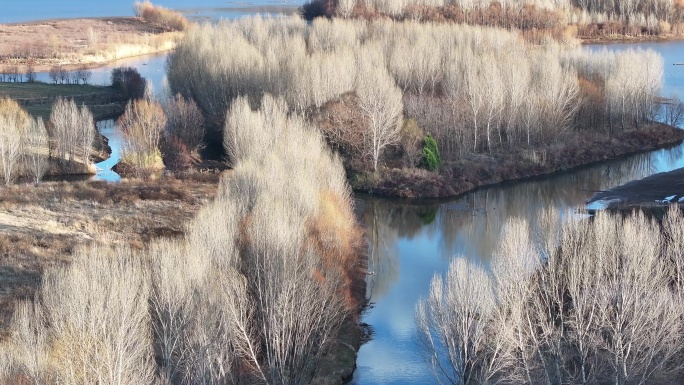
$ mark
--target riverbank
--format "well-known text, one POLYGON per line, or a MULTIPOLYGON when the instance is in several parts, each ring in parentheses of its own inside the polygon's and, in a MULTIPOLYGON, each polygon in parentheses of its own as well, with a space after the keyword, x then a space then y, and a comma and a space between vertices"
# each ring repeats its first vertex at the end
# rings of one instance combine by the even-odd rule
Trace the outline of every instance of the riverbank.
POLYGON ((666 212, 671 204, 681 204, 684 200, 684 167, 672 171, 655 174, 639 180, 633 181, 606 191, 598 191, 588 202, 589 206, 593 205, 604 209, 628 212, 637 209, 660 214, 655 216, 659 217, 666 212))
POLYGON ((169 31, 135 17, 112 17, 108 18, 92 18, 45 20, 22 23, 0 24, 0 71, 7 73, 19 72, 25 74, 30 69, 35 72, 48 71, 57 65, 65 70, 99 67, 113 61, 137 56, 164 52, 172 50, 179 39, 183 36, 183 32, 169 31))
POLYGON ((480 187, 488 186, 503 182, 519 180, 561 172, 637 153, 654 150, 678 143, 684 140, 684 131, 667 125, 656 123, 641 128, 617 133, 612 136, 586 133, 536 149, 523 149, 502 153, 468 155, 459 161, 443 164, 437 173, 418 168, 404 169, 394 168, 381 170, 378 176, 370 173, 351 176, 351 183, 355 190, 376 195, 409 199, 455 197, 480 187))

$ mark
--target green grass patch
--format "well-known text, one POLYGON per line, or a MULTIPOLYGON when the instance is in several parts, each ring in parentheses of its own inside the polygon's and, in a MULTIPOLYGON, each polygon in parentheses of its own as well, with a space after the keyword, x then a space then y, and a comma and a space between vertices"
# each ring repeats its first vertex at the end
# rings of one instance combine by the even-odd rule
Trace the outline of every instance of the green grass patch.
POLYGON ((96 119, 115 116, 121 113, 127 100, 121 93, 112 87, 80 84, 52 84, 40 82, 26 83, 16 83, 0 82, 0 98, 6 97, 18 101, 33 117, 41 117, 45 120, 49 119, 52 105, 58 97, 67 98, 73 98, 78 105, 85 105, 89 107, 96 119))
POLYGON ((118 97, 118 93, 109 87, 91 85, 77 84, 51 84, 39 82, 27 83, 16 83, 0 82, 0 97, 8 97, 17 100, 25 100, 64 97, 74 97, 83 95, 87 95, 107 93, 118 97))

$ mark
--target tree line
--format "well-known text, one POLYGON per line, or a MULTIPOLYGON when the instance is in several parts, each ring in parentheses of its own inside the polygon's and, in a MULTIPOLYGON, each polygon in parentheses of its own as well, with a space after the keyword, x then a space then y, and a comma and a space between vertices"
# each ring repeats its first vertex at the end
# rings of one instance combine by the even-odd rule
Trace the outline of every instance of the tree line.
POLYGON ((529 31, 538 30, 552 31, 552 36, 563 39, 566 34, 587 37, 616 34, 632 35, 636 36, 646 34, 655 35, 675 33, 680 35, 684 30, 684 3, 676 0, 623 0, 615 1, 593 0, 560 0, 548 1, 526 0, 507 1, 489 0, 401 0, 397 1, 379 0, 313 0, 303 6, 303 15, 310 19, 318 16, 374 19, 380 17, 389 17, 400 20, 443 21, 509 28, 529 31))
MULTIPOLYGON (((195 101, 213 130, 220 133, 228 106, 238 97, 247 97, 253 105, 266 93, 283 96, 292 111, 311 117, 326 110, 325 104, 351 93, 355 96, 354 109, 359 112, 364 127, 349 146, 357 148, 371 169, 377 169, 385 150, 402 141, 402 121, 413 117, 421 129, 436 138, 446 161, 457 159, 465 154, 505 150, 523 145, 533 147, 554 142, 569 134, 580 135, 585 132, 608 132, 641 126, 655 117, 654 102, 662 82, 663 60, 653 51, 634 50, 616 53, 606 51, 590 53, 549 42, 540 46, 524 42, 519 33, 498 29, 459 25, 378 20, 366 23, 358 20, 316 19, 309 27, 303 19, 291 18, 280 20, 254 17, 212 25, 204 25, 190 31, 169 59, 168 73, 171 90, 195 101)), ((344 137, 348 126, 339 125, 325 135, 333 141, 344 137)))

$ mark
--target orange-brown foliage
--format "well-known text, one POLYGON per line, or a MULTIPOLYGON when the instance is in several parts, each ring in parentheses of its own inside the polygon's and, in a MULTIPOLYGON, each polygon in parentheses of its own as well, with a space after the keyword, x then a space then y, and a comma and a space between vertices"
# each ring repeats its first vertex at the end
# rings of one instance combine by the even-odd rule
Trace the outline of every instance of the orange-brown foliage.
POLYGON ((323 263, 326 269, 339 272, 344 280, 346 290, 343 294, 347 308, 355 315, 363 304, 364 292, 362 285, 364 281, 365 268, 360 265, 359 255, 363 254, 364 239, 362 230, 358 224, 351 207, 342 198, 327 190, 320 194, 320 211, 318 215, 310 220, 308 224, 308 230, 307 243, 318 251, 323 259, 323 263))

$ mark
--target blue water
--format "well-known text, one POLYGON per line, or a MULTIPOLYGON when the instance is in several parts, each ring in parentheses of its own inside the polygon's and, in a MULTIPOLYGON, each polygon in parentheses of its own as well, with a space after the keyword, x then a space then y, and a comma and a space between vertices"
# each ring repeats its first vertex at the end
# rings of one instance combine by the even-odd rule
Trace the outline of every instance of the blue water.
MULTIPOLYGON (((11 23, 37 20, 63 18, 133 16, 133 0, 111 0, 107 1, 95 0, 86 1, 82 0, 0 0, 0 23, 11 23)), ((293 12, 304 2, 299 0, 255 0, 245 1, 223 0, 157 0, 152 3, 183 12, 191 19, 208 19, 215 20, 223 18, 233 18, 256 13, 270 13, 293 12)))

